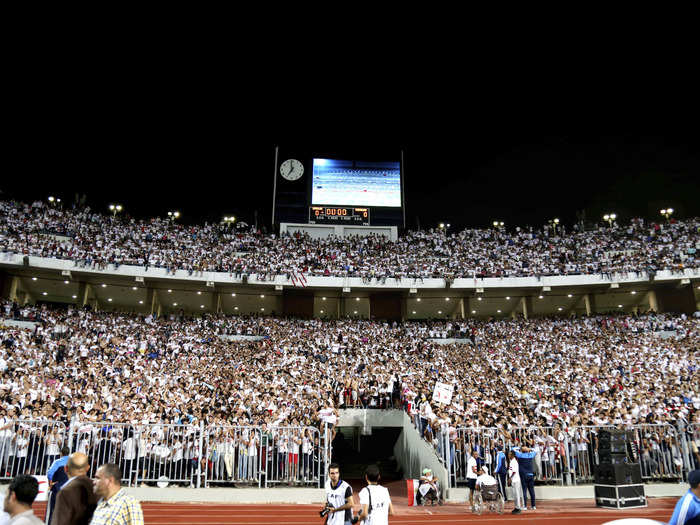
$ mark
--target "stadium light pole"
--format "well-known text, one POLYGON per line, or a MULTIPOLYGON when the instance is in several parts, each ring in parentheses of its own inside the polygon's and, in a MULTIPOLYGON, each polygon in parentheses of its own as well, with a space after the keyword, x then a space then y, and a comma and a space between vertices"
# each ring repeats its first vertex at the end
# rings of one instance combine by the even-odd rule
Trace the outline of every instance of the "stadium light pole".
POLYGON ((237 217, 233 216, 226 216, 224 217, 223 217, 222 221, 225 226, 227 230, 231 228, 231 225, 235 223, 237 217))
POLYGON ((660 214, 664 216, 666 218, 667 222, 670 220, 670 216, 672 215, 674 211, 673 208, 668 208, 660 210, 660 214))
POLYGON ((173 222, 179 218, 180 216, 180 212, 178 211, 168 211, 168 215, 169 219, 173 222))
POLYGON ((504 227, 504 222, 502 221, 493 221, 493 227, 498 230, 502 230, 504 227))
POLYGON ((608 222, 610 228, 612 225, 616 218, 616 214, 615 213, 611 213, 609 214, 605 214, 603 217, 604 220, 608 222))
POLYGON ((559 218, 555 218, 550 220, 549 219, 549 223, 555 234, 557 232, 558 226, 560 221, 559 218))
POLYGON ((122 205, 118 204, 110 204, 109 207, 110 211, 113 213, 113 217, 115 217, 117 213, 121 212, 123 209, 122 205))

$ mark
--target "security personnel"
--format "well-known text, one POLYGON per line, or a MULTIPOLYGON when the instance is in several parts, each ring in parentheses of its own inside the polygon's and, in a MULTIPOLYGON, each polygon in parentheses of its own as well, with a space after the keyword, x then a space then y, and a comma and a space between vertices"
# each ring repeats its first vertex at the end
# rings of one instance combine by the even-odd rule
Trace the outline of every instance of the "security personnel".
POLYGON ((688 480, 690 487, 684 496, 679 500, 669 523, 669 525, 700 525, 700 470, 694 470, 688 474, 688 480))
POLYGON ((525 445, 521 447, 513 447, 512 449, 518 461, 520 478, 521 480, 523 495, 523 510, 526 510, 527 500, 527 492, 529 492, 532 506, 532 510, 536 510, 535 501, 534 478, 534 459, 537 453, 525 445))

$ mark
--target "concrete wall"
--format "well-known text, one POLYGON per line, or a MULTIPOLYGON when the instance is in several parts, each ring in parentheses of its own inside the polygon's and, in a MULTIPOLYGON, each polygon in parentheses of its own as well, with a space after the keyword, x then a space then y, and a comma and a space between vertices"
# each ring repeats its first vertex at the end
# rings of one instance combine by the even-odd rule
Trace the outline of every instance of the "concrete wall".
POLYGON ((411 420, 405 412, 403 414, 403 429, 398 439, 394 449, 394 454, 397 461, 401 466, 406 479, 414 479, 419 478, 424 468, 430 468, 434 474, 439 478, 443 492, 443 498, 445 495, 445 487, 447 487, 448 475, 447 470, 439 460, 434 448, 425 441, 414 427, 411 420))
MULTIPOLYGON (((178 270, 174 274, 166 275, 166 269, 150 268, 147 273, 143 267, 122 265, 117 270, 112 267, 105 270, 88 269, 76 267, 72 261, 32 256, 28 258, 31 267, 55 270, 71 270, 77 273, 131 277, 157 278, 165 280, 198 282, 211 281, 218 284, 241 284, 242 280, 231 277, 225 272, 205 272, 200 276, 191 276, 186 270, 178 270)), ((519 278, 456 279, 451 286, 452 289, 472 290, 476 288, 540 288, 544 286, 574 286, 609 285, 613 283, 649 283, 648 277, 639 277, 617 278, 613 281, 603 279, 598 275, 582 275, 580 276, 566 276, 544 277, 540 279, 524 277, 519 278)), ((445 279, 426 279, 413 283, 413 279, 404 279, 399 282, 388 278, 385 284, 373 283, 369 285, 363 283, 361 278, 327 277, 317 277, 307 276, 307 287, 335 288, 344 287, 405 290, 410 288, 423 289, 445 289, 445 279)), ((664 271, 658 272, 653 282, 675 282, 683 278, 700 279, 700 269, 686 269, 683 274, 664 271)), ((275 280, 260 281, 250 275, 248 284, 269 287, 276 284, 292 287, 293 283, 284 276, 277 276, 275 280)), ((0 266, 23 266, 23 255, 3 253, 0 257, 0 266)))
POLYGON ((403 427, 404 421, 403 417, 405 413, 401 410, 376 410, 354 409, 344 409, 339 411, 339 421, 337 426, 342 427, 362 427, 366 426, 371 427, 403 427))
POLYGON ((29 321, 25 321, 10 319, 6 319, 2 318, 0 321, 0 326, 13 327, 24 329, 29 329, 34 330, 38 323, 29 321))

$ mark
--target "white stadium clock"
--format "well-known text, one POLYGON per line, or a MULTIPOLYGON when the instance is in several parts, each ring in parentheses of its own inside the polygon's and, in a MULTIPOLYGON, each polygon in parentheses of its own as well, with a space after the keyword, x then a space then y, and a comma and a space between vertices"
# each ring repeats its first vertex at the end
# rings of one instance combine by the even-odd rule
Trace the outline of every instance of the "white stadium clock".
POLYGON ((280 168, 280 175, 285 179, 291 181, 295 181, 299 179, 304 173, 304 169, 303 165, 299 160, 293 159, 288 159, 281 163, 280 168))

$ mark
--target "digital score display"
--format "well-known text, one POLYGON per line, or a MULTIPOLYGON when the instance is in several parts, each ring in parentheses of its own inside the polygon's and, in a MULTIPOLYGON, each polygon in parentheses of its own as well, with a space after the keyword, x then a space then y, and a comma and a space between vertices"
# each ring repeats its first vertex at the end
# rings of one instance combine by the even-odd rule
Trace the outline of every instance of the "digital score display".
POLYGON ((309 224, 340 224, 366 226, 370 226, 370 212, 369 208, 340 207, 320 206, 311 206, 309 209, 309 224))

